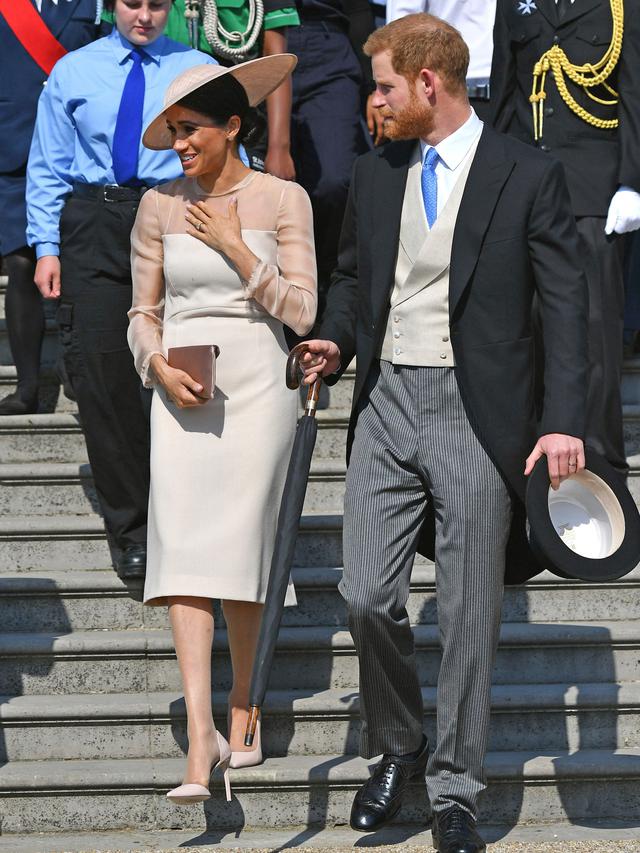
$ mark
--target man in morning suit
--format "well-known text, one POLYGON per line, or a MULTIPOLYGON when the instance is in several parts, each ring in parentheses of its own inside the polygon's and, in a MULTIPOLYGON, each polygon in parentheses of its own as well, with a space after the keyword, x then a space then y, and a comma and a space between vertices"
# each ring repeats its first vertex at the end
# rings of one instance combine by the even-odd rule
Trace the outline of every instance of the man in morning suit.
POLYGON ((363 757, 384 756, 354 800, 350 825, 364 831, 377 829, 399 811, 408 784, 425 776, 433 814, 434 842, 440 853, 477 853, 486 849, 475 827, 478 794, 485 788, 483 770, 489 724, 491 673, 498 639, 505 568, 514 579, 510 545, 525 540, 522 505, 527 474, 544 454, 553 484, 584 465, 587 290, 580 264, 577 236, 561 165, 534 149, 484 126, 469 106, 465 82, 469 51, 458 32, 439 18, 420 13, 400 19, 375 32, 366 43, 377 85, 375 102, 392 143, 358 158, 350 188, 338 260, 319 337, 304 358, 307 383, 320 373, 333 383, 356 355, 357 371, 348 441, 350 455, 344 509, 344 573, 340 588, 349 608, 351 630, 359 658, 363 757), (438 681, 437 738, 431 754, 423 730, 423 707, 406 604, 413 560, 428 508, 432 511, 442 662, 438 681), (547 366, 540 419, 537 423, 531 310, 534 292, 540 300, 547 366))
POLYGON ((45 327, 42 299, 34 282, 36 260, 34 251, 26 244, 26 166, 36 115, 37 104, 55 59, 66 51, 76 50, 94 40, 98 36, 99 5, 96 0, 4 0, 0 5, 0 122, 2 128, 0 139, 0 250, 9 279, 5 303, 7 328, 13 359, 17 373, 17 390, 0 400, 0 415, 17 415, 35 413, 38 408, 38 388, 41 350, 45 327))
POLYGON ((573 212, 576 219, 589 292, 589 374, 586 441, 609 460, 623 475, 628 471, 624 446, 621 394, 620 389, 623 353, 624 284, 623 279, 624 242, 620 235, 640 227, 640 21, 637 5, 623 0, 498 0, 494 33, 494 51, 491 78, 493 121, 495 129, 508 133, 559 160, 565 168, 573 212))

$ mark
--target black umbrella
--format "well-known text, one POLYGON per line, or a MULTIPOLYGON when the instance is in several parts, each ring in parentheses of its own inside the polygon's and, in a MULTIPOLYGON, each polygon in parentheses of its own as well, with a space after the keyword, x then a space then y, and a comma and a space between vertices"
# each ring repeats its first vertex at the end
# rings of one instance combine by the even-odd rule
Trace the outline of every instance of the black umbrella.
MULTIPOLYGON (((244 742, 246 746, 252 746, 257 722, 266 691, 277 639, 292 564, 300 517, 302 512, 311 460, 317 434, 316 409, 322 379, 318 378, 314 384, 309 387, 304 412, 298 423, 280 507, 274 549, 253 669, 249 701, 249 715, 244 742)), ((287 387, 293 390, 299 387, 299 359, 309 349, 303 342, 292 349, 288 358, 286 379, 287 387)))

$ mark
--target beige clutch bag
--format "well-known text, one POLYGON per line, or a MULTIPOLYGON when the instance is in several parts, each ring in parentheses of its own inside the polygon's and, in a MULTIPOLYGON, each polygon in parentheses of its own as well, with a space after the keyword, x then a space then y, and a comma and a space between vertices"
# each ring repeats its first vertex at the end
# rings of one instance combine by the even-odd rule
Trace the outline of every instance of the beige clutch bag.
POLYGON ((206 399, 212 399, 215 391, 216 371, 216 359, 219 354, 219 347, 215 345, 195 345, 193 346, 174 347, 168 349, 168 363, 170 367, 183 370, 204 387, 199 397, 206 399))

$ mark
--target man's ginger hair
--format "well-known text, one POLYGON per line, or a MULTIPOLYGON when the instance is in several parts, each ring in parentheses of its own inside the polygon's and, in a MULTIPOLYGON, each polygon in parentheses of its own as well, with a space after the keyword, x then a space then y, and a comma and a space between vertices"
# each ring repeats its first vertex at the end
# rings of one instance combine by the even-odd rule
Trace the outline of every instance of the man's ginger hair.
POLYGON ((453 95, 466 93, 466 78, 469 62, 469 50, 460 33, 453 27, 438 17, 425 13, 418 13, 404 16, 373 32, 364 45, 364 52, 369 57, 384 51, 390 51, 393 69, 413 83, 423 68, 427 68, 438 74, 448 92, 453 95))

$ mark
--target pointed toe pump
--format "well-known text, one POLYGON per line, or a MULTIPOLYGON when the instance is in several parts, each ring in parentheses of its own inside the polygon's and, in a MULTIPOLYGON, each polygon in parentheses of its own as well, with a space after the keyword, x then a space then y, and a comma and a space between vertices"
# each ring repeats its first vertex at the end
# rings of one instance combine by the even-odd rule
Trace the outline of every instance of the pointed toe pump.
POLYGON ((261 744, 261 722, 259 719, 257 722, 253 749, 244 751, 233 751, 231 754, 230 764, 229 765, 231 769, 236 769, 260 765, 263 761, 263 756, 261 744))
MULTIPOLYGON (((210 790, 205 786, 195 783, 185 783, 169 791, 166 795, 170 801, 178 805, 189 805, 199 803, 208 800, 211 796, 210 790)), ((211 774, 218 768, 222 769, 227 801, 231 801, 231 787, 229 777, 229 769, 232 753, 229 745, 225 738, 216 730, 216 734, 219 750, 219 757, 216 763, 211 767, 211 774)))

